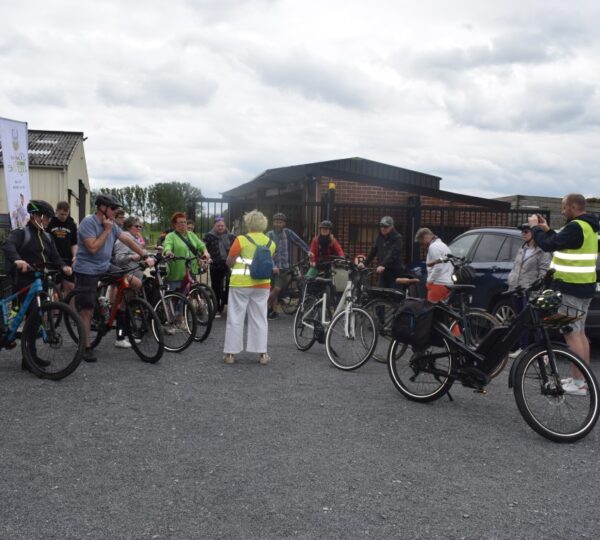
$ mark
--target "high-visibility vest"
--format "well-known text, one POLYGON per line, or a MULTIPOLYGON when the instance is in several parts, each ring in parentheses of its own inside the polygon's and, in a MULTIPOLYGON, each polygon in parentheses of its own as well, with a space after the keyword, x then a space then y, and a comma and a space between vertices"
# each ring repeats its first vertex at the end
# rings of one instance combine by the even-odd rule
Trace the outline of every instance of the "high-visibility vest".
POLYGON ((550 267, 555 269, 554 279, 567 283, 578 284, 588 284, 596 282, 596 263, 598 252, 598 239, 597 235, 593 230, 590 224, 582 220, 576 219, 572 221, 575 222, 582 228, 584 239, 581 247, 574 249, 566 249, 554 252, 550 267))
MULTIPOLYGON (((236 237, 240 244, 241 250, 232 268, 229 287, 252 287, 258 285, 270 284, 270 279, 253 279, 250 275, 250 268, 256 247, 243 235, 236 237)), ((264 233, 249 233, 249 235, 258 245, 265 246, 271 241, 271 255, 275 250, 275 243, 270 240, 264 233)))

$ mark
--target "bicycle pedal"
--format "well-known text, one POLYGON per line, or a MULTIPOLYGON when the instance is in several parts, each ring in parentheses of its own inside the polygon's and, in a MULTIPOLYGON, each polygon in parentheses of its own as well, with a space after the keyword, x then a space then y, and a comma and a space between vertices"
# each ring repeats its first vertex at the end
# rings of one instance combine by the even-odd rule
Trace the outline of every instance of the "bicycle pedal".
POLYGON ((486 388, 482 388, 480 389, 476 389, 475 388, 474 393, 479 393, 484 396, 487 396, 488 394, 488 390, 486 388))

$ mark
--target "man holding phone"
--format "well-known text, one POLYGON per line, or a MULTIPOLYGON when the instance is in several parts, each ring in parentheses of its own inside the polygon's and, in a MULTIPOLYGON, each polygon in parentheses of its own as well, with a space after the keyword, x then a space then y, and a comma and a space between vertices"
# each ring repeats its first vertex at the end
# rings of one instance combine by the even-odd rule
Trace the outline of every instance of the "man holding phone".
MULTIPOLYGON (((557 232, 551 229, 545 219, 540 215, 532 215, 527 219, 536 243, 544 252, 554 252, 550 267, 554 269, 554 287, 562 293, 563 302, 584 312, 584 316, 571 325, 571 331, 563 335, 568 347, 588 364, 590 363, 590 349, 588 340, 585 334, 585 322, 591 300, 595 293, 597 277, 596 272, 596 264, 598 253, 598 240, 599 222, 596 216, 586 213, 586 200, 582 194, 568 194, 562 200, 562 212, 568 223, 557 232)), ((568 394, 584 395, 588 392, 580 373, 574 373, 572 379, 565 381, 563 388, 568 394)))

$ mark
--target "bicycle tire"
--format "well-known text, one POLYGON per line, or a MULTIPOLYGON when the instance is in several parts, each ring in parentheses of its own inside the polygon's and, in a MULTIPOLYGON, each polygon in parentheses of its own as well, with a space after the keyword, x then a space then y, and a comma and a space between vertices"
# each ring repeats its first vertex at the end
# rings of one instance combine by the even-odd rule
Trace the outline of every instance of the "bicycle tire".
POLYGON ((193 286, 188 293, 187 296, 190 302, 197 321, 196 331, 193 339, 197 342, 202 342, 207 339, 211 332, 213 320, 213 316, 211 314, 210 298, 207 292, 201 287, 193 286))
POLYGON ((209 314, 212 321, 214 319, 217 311, 217 302, 216 295, 213 289, 208 285, 204 283, 198 283, 194 285, 193 284, 192 288, 196 287, 202 289, 205 293, 206 296, 209 301, 209 310, 210 308, 209 314))
POLYGON ((432 347, 426 351, 430 354, 415 354, 411 347, 395 340, 391 343, 388 355, 388 372, 393 383, 397 390, 409 400, 420 402, 429 402, 439 399, 447 393, 453 384, 453 380, 450 375, 452 371, 452 357, 450 348, 447 342, 443 341, 444 347, 432 347), (433 358, 433 354, 441 356, 433 358), (440 372, 434 374, 432 370, 440 372))
POLYGON ((283 312, 289 315, 295 314, 300 304, 302 293, 301 287, 298 286, 299 282, 297 277, 292 277, 286 288, 281 292, 278 298, 278 302, 283 312))
POLYGON ((391 333, 391 328, 393 321, 393 315, 400 304, 399 302, 383 298, 376 298, 369 301, 362 306, 371 316, 375 324, 378 334, 376 347, 371 358, 378 362, 383 363, 388 363, 388 354, 390 345, 393 340, 391 333))
MULTIPOLYGON (((154 309, 161 323, 165 350, 169 352, 181 352, 189 347, 194 340, 196 334, 197 320, 191 303, 187 297, 180 293, 174 292, 166 292, 162 298, 155 304, 154 309), (182 311, 182 318, 180 322, 178 319, 179 315, 178 311, 182 311)), ((154 337, 158 342, 158 337, 153 326, 154 337)))
POLYGON ((593 373, 583 361, 566 347, 553 344, 552 349, 556 359, 557 374, 554 374, 547 355, 548 351, 545 346, 534 348, 517 360, 514 382, 514 394, 518 409, 529 426, 540 435, 555 442, 564 443, 574 442, 586 436, 593 428, 597 421, 600 412, 598 396, 598 383, 593 373), (556 381, 571 376, 573 367, 581 371, 588 388, 587 395, 571 395, 562 392, 562 384, 558 385, 556 381), (543 410, 549 411, 546 415, 543 410))
MULTIPOLYGON (((484 310, 477 308, 469 308, 465 315, 469 320, 469 326, 472 333, 470 347, 475 349, 493 327, 501 325, 500 321, 495 317, 484 310)), ((501 360, 491 373, 489 378, 494 378, 500 374, 504 369, 509 359, 508 352, 501 360)), ((462 334, 459 327, 460 319, 455 319, 450 323, 449 330, 453 335, 462 334)))
POLYGON ((81 362, 84 351, 84 342, 82 338, 84 334, 83 323, 78 314, 66 304, 59 302, 43 302, 40 306, 31 310, 27 316, 21 337, 21 345, 22 353, 29 370, 38 377, 54 380, 61 380, 74 372, 81 362), (74 340, 66 326, 55 322, 58 321, 68 321, 73 332, 78 336, 74 340), (47 366, 41 363, 49 362, 47 366), (56 313, 60 311, 60 317, 56 313))
MULTIPOLYGON (((103 336, 108 332, 104 318, 101 313, 100 307, 96 296, 94 300, 94 307, 91 321, 90 336, 90 348, 94 348, 98 346, 102 340, 103 336)), ((75 298, 78 293, 76 289, 69 292, 62 302, 74 310, 76 309, 76 302, 75 298)), ((68 331, 73 339, 77 339, 78 337, 76 332, 71 327, 68 319, 65 323, 68 331)))
POLYGON ((353 306, 342 311, 336 315, 328 326, 325 343, 328 357, 331 363, 337 368, 344 371, 351 371, 357 369, 366 363, 373 353, 377 344, 377 330, 371 315, 364 309, 353 306))
POLYGON ((164 352, 164 338, 160 319, 151 306, 147 301, 139 297, 135 297, 125 300, 125 333, 129 340, 133 349, 142 361, 149 363, 155 363, 159 361, 164 352))
POLYGON ((307 351, 312 347, 316 340, 314 329, 314 320, 320 320, 321 316, 320 309, 322 302, 322 298, 317 298, 313 296, 307 296, 304 301, 299 307, 294 317, 294 324, 293 328, 294 342, 298 350, 303 351, 307 351))

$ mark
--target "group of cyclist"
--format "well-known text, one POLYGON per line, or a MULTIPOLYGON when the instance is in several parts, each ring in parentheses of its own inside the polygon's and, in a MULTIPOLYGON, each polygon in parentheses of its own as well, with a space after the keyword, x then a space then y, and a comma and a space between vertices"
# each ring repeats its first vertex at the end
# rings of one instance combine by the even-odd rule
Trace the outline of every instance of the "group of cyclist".
MULTIPOLYGON (((261 363, 267 363, 266 338, 267 320, 277 318, 277 298, 289 278, 286 272, 292 261, 292 245, 297 246, 310 262, 309 277, 317 274, 320 266, 346 254, 333 233, 333 223, 326 219, 319 224, 319 232, 308 244, 287 226, 287 217, 278 211, 272 218, 272 229, 266 233, 267 218, 255 210, 246 217, 249 235, 236 236, 228 231, 223 217, 216 218, 212 229, 201 240, 193 231, 194 225, 182 211, 172 215, 172 229, 162 237, 162 253, 165 258, 175 258, 169 265, 167 280, 171 288, 177 289, 186 272, 185 258, 193 258, 192 273, 198 273, 197 259, 209 262, 211 281, 217 299, 216 316, 220 316, 228 302, 235 305, 229 310, 224 352, 226 362, 231 363, 235 354, 241 351, 244 315, 248 314, 254 326, 250 349, 260 354, 261 363), (273 269, 269 279, 254 280, 248 276, 248 264, 258 246, 268 246, 272 253, 273 269)), ((60 202, 55 210, 45 201, 31 199, 26 208, 31 217, 25 228, 12 230, 3 247, 7 262, 13 271, 15 290, 19 290, 33 282, 31 268, 41 264, 51 263, 61 270, 63 291, 78 289, 77 302, 88 341, 99 278, 108 271, 130 270, 130 286, 138 291, 142 285, 141 261, 151 268, 156 260, 145 251, 141 220, 133 216, 125 217, 120 201, 110 194, 99 194, 95 201, 96 212, 82 220, 78 227, 69 215, 69 204, 60 202)), ((562 210, 568 224, 560 231, 553 231, 541 216, 535 214, 521 227, 524 243, 518 254, 508 287, 521 286, 535 264, 536 277, 549 266, 555 269, 554 287, 561 292, 566 303, 585 313, 564 336, 568 346, 589 364, 589 345, 584 331, 585 319, 591 298, 595 292, 598 224, 598 218, 585 212, 585 198, 577 193, 563 197, 562 210)), ((359 266, 365 267, 377 260, 378 287, 395 288, 407 275, 402 259, 402 236, 396 230, 392 216, 383 216, 379 222, 379 233, 372 248, 359 266)), ((452 281, 452 266, 448 263, 436 264, 450 253, 449 247, 428 228, 418 230, 414 240, 426 248, 427 299, 435 303, 448 297, 452 281)), ((117 319, 116 347, 132 347, 123 337, 123 313, 117 319)), ((582 392, 582 382, 575 372, 566 389, 573 392, 582 392)), ((83 359, 89 363, 97 360, 92 348, 86 346, 83 359)))

